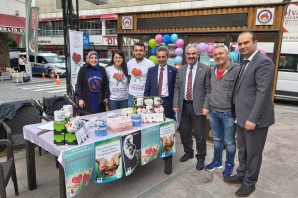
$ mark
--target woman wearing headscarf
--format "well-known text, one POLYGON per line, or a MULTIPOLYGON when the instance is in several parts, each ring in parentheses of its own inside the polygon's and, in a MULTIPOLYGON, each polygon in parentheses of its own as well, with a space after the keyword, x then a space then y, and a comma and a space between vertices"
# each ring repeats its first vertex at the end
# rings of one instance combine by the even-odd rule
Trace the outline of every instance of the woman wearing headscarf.
POLYGON ((88 54, 86 59, 87 65, 80 68, 78 75, 77 82, 77 92, 79 103, 79 107, 83 109, 88 112, 93 113, 106 112, 106 105, 108 105, 109 89, 109 85, 107 75, 105 69, 99 65, 99 57, 98 53, 94 51, 90 51, 88 54))
POLYGON ((117 49, 114 53, 113 51, 112 59, 110 63, 106 66, 106 70, 109 82, 110 95, 109 100, 109 110, 114 110, 128 107, 128 92, 129 80, 127 66, 124 55, 124 53, 118 50, 117 49))

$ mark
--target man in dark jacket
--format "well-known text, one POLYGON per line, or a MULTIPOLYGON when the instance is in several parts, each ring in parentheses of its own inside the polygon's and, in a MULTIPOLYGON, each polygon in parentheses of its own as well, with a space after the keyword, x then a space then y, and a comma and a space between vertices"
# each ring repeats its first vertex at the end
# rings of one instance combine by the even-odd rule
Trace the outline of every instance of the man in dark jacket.
POLYGON ((214 154, 212 162, 205 167, 205 170, 212 171, 223 167, 222 162, 222 155, 224 144, 226 147, 226 155, 225 168, 223 172, 223 177, 231 176, 233 171, 234 165, 234 160, 236 149, 235 137, 236 129, 235 119, 233 117, 231 111, 231 104, 232 94, 236 79, 239 72, 239 65, 229 59, 229 51, 226 45, 216 45, 213 56, 217 64, 211 71, 211 83, 210 106, 209 117, 214 143, 214 154))

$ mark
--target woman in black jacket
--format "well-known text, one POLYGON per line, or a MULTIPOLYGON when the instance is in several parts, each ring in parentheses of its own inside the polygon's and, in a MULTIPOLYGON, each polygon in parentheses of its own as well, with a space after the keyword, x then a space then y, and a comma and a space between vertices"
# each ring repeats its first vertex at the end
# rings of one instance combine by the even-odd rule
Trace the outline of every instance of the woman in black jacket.
POLYGON ((79 103, 80 108, 81 108, 88 112, 93 113, 105 112, 108 104, 109 90, 109 85, 107 75, 105 69, 99 65, 99 57, 98 53, 94 51, 90 51, 88 54, 86 59, 87 65, 80 68, 78 75, 77 82, 77 92, 79 103))

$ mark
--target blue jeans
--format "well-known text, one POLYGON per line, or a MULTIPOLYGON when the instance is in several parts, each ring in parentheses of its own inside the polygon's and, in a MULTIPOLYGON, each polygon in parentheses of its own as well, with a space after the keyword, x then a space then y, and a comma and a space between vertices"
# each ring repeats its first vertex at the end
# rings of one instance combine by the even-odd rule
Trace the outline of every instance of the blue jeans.
POLYGON ((128 107, 132 107, 134 102, 133 97, 135 96, 128 94, 128 107))
POLYGON ((124 100, 109 100, 109 109, 110 111, 113 110, 125 108, 129 107, 128 106, 128 100, 126 99, 124 100))
POLYGON ((222 154, 224 145, 225 143, 226 149, 226 160, 225 164, 227 165, 228 164, 234 166, 234 159, 236 151, 236 144, 235 139, 236 127, 235 120, 232 116, 231 112, 219 112, 212 110, 209 113, 210 127, 211 127, 214 143, 214 152, 213 161, 217 162, 222 163, 222 154))

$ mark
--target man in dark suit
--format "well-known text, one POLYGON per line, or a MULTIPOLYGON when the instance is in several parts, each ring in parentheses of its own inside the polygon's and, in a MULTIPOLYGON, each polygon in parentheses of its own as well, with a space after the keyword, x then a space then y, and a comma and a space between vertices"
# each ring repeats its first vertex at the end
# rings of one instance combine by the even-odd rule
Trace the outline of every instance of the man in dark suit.
POLYGON ((186 161, 194 156, 192 133, 194 131, 196 142, 197 160, 198 160, 196 168, 198 170, 204 169, 204 163, 206 155, 206 146, 205 127, 206 117, 209 111, 209 97, 211 89, 210 81, 211 73, 211 67, 200 63, 198 60, 200 55, 196 44, 188 44, 186 47, 185 53, 188 64, 178 69, 174 92, 174 112, 178 114, 178 123, 180 120, 180 134, 185 154, 180 159, 181 163, 186 161))
POLYGON ((150 68, 149 68, 146 81, 145 87, 144 96, 159 96, 163 100, 162 105, 164 109, 165 116, 172 119, 174 118, 173 105, 173 100, 175 81, 176 77, 177 69, 171 66, 167 65, 167 61, 169 57, 169 51, 167 47, 163 46, 162 46, 157 49, 157 57, 159 64, 154 67, 150 68))
POLYGON ((232 99, 237 120, 237 141, 239 165, 236 175, 227 177, 224 178, 224 181, 230 183, 242 183, 242 186, 236 191, 235 195, 239 197, 249 196, 255 189, 262 161, 262 153, 266 140, 268 129, 275 122, 274 113, 274 109, 272 99, 272 95, 274 75, 274 65, 270 59, 265 55, 261 54, 259 50, 257 50, 257 42, 255 34, 251 32, 242 32, 237 39, 240 53, 246 58, 240 70, 238 78, 236 82, 232 99))

